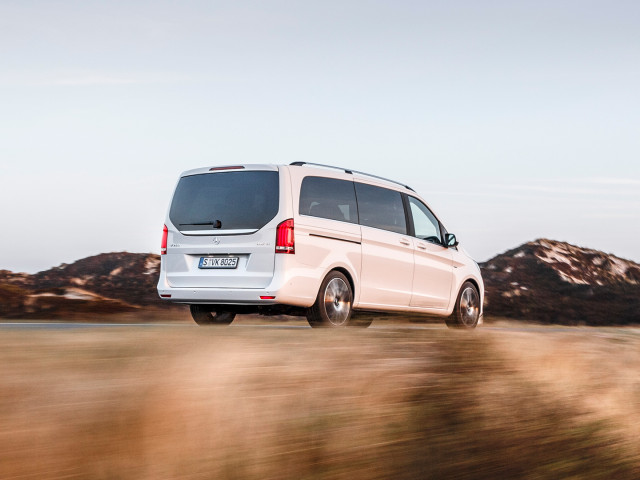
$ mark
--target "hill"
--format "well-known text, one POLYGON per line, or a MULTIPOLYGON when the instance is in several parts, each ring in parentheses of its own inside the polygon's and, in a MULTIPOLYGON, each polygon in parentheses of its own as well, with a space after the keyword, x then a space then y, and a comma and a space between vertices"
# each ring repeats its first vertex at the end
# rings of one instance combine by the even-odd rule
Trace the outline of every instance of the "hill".
POLYGON ((156 289, 160 260, 159 255, 119 252, 102 254, 85 258, 70 264, 66 264, 32 275, 11 272, 4 270, 0 271, 0 316, 7 318, 67 318, 80 315, 121 313, 146 310, 165 309, 172 307, 158 299, 156 289))
POLYGON ((481 265, 486 288, 486 314, 538 321, 546 323, 601 325, 619 325, 640 323, 640 264, 603 252, 546 239, 538 239, 501 254, 481 265))
MULTIPOLYGON (((522 245, 497 256, 481 265, 486 288, 485 313, 488 320, 492 317, 503 317, 547 323, 601 325, 640 324, 640 265, 603 252, 545 239, 540 239, 522 245)), ((152 317, 155 312, 180 308, 159 300, 156 290, 160 261, 159 255, 118 252, 93 256, 31 275, 0 270, 0 318, 87 318, 91 315, 132 312, 144 313, 152 317)))

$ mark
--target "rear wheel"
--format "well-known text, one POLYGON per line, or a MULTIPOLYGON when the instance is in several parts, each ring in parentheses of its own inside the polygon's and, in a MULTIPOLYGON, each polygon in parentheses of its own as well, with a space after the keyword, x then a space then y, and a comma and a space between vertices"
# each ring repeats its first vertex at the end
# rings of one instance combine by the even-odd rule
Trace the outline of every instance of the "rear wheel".
POLYGON ((215 309, 215 306, 211 305, 199 305, 190 305, 191 316, 197 324, 202 326, 209 325, 228 325, 235 319, 235 313, 215 309))
POLYGON ((473 283, 469 282, 465 282, 462 287, 458 295, 455 307, 451 316, 446 319, 447 326, 451 328, 464 328, 471 329, 476 327, 479 319, 480 311, 480 297, 477 289, 473 283))
POLYGON ((345 275, 337 271, 332 271, 325 278, 322 283, 315 303, 307 312, 307 317, 309 324, 313 327, 344 327, 350 325, 352 310, 353 296, 351 286, 345 275))

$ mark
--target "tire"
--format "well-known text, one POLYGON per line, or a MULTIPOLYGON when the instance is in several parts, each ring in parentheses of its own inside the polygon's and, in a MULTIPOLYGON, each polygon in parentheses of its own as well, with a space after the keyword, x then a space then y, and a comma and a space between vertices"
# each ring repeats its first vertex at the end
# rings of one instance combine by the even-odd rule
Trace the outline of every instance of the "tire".
POLYGON ((446 325, 450 328, 472 329, 476 327, 479 319, 480 311, 480 297, 477 289, 473 283, 469 282, 465 282, 462 286, 458 294, 454 310, 451 316, 446 319, 446 325))
POLYGON ((351 322, 353 295, 351 287, 349 282, 345 275, 337 271, 332 271, 325 278, 321 284, 316 301, 313 306, 308 309, 307 314, 307 320, 312 327, 322 327, 337 328, 349 326, 351 322))
POLYGON ((220 311, 214 311, 215 306, 211 305, 190 305, 191 316, 197 324, 201 326, 216 325, 229 325, 234 319, 236 314, 232 312, 220 311))

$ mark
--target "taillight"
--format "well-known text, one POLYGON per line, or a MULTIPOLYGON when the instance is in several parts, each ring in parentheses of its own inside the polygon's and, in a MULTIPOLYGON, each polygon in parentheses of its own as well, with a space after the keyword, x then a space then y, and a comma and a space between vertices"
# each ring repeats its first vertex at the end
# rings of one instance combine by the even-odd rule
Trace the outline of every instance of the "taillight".
POLYGON ((217 171, 230 170, 243 169, 246 167, 242 166, 225 166, 223 167, 214 167, 209 169, 209 171, 217 171))
POLYGON ((163 230, 161 245, 161 255, 163 255, 167 253, 167 245, 168 229, 166 225, 164 225, 163 230))
POLYGON ((279 224, 277 227, 275 253, 284 253, 291 254, 295 253, 294 224, 293 219, 287 219, 279 224))

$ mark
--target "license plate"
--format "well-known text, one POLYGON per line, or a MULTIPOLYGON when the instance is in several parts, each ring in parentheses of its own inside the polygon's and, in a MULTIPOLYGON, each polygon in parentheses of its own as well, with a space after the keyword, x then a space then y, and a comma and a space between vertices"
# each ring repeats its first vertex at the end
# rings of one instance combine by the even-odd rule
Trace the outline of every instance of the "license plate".
POLYGON ((201 257, 199 263, 199 268, 204 269, 210 268, 213 269, 236 269, 238 262, 238 257, 201 257))

